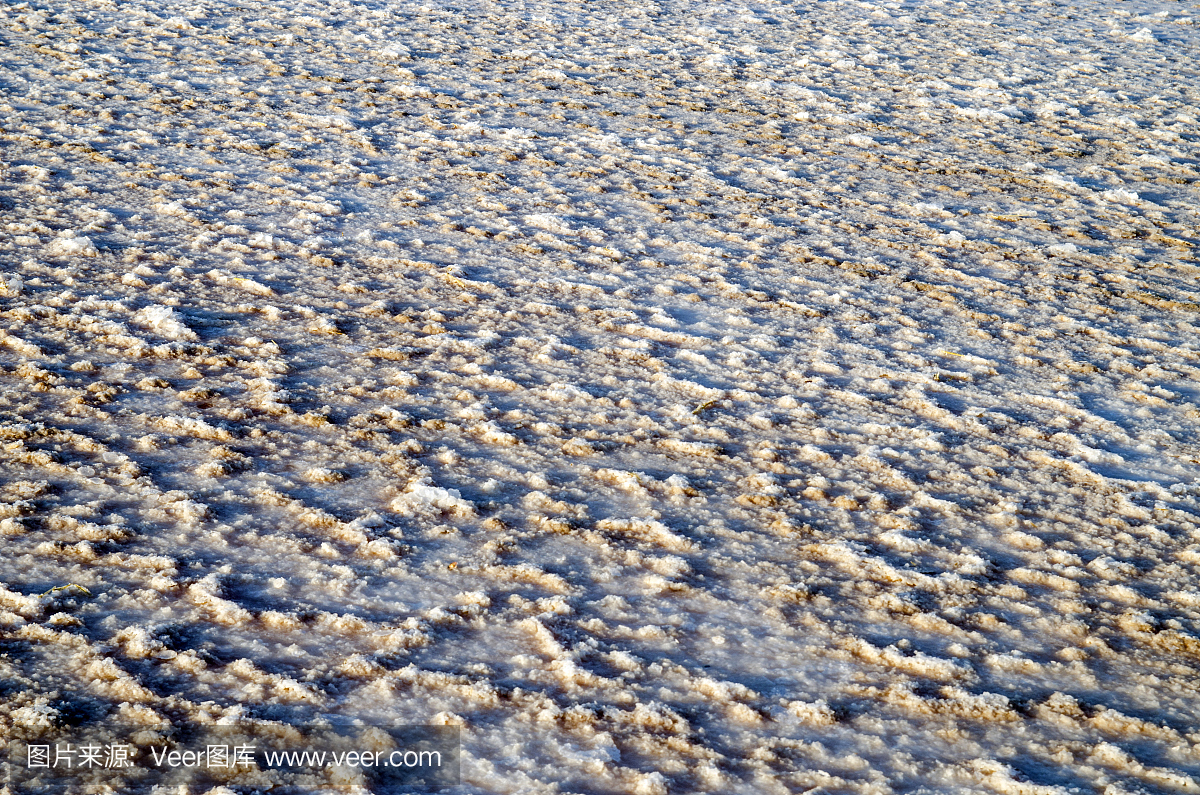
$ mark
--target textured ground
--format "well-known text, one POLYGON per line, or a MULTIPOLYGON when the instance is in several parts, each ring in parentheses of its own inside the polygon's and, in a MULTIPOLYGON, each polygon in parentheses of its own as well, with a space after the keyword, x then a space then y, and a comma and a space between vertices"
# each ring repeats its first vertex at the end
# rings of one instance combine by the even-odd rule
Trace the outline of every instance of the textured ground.
POLYGON ((208 721, 219 718, 447 723, 463 726, 463 793, 1083 792, 1200 792, 1200 491, 1200 345, 1196 262, 1200 34, 1189 3, 503 2, 92 2, 0 6, 0 534, 0 728, 25 731, 49 720, 208 721))

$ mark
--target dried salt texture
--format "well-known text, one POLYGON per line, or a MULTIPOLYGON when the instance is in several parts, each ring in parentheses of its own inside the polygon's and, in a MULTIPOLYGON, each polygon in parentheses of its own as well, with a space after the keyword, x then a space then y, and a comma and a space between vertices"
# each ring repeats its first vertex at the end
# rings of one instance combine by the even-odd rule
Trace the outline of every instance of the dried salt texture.
POLYGON ((6 683, 0 725, 32 731, 88 710, 136 722, 333 719, 463 726, 463 793, 1146 792, 1200 790, 1200 562, 1196 275, 1198 97, 1195 8, 1157 0, 1091 3, 643 2, 125 2, 41 0, 0 6, 0 537, 0 675, 6 683))

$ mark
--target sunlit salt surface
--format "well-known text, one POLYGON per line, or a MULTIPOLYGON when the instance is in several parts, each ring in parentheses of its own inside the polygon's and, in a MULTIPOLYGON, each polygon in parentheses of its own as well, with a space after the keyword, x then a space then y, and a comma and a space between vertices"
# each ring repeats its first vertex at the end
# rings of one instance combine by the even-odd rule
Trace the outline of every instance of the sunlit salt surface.
POLYGON ((0 534, 0 733, 65 722, 351 721, 462 726, 462 793, 1143 793, 1200 791, 1200 590, 1197 238, 1198 9, 1182 2, 383 2, 51 1, 0 5, 0 534))

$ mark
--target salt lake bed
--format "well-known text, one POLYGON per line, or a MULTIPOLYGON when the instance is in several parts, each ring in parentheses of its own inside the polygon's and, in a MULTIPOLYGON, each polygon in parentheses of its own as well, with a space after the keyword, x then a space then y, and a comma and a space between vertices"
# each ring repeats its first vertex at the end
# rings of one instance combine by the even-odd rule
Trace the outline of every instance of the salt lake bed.
POLYGON ((461 793, 1143 793, 1200 791, 1200 383, 1196 249, 1200 83, 1195 6, 1174 2, 386 2, 47 2, 0 7, 0 693, 0 735, 103 720, 151 726, 329 722, 458 726, 462 737, 461 793))

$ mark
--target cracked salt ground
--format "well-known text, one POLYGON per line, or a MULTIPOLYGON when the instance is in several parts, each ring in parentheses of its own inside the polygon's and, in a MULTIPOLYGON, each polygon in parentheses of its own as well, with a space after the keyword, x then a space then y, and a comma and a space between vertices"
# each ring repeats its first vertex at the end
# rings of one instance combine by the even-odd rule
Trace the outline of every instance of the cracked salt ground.
POLYGON ((431 723, 462 725, 465 793, 1121 792, 1200 791, 1200 543, 1197 434, 1197 34, 1193 8, 1176 2, 817 2, 560 4, 500 2, 68 3, 51 0, 0 7, 0 438, 1 724, 7 734, 63 716, 181 725, 218 720, 431 723))

